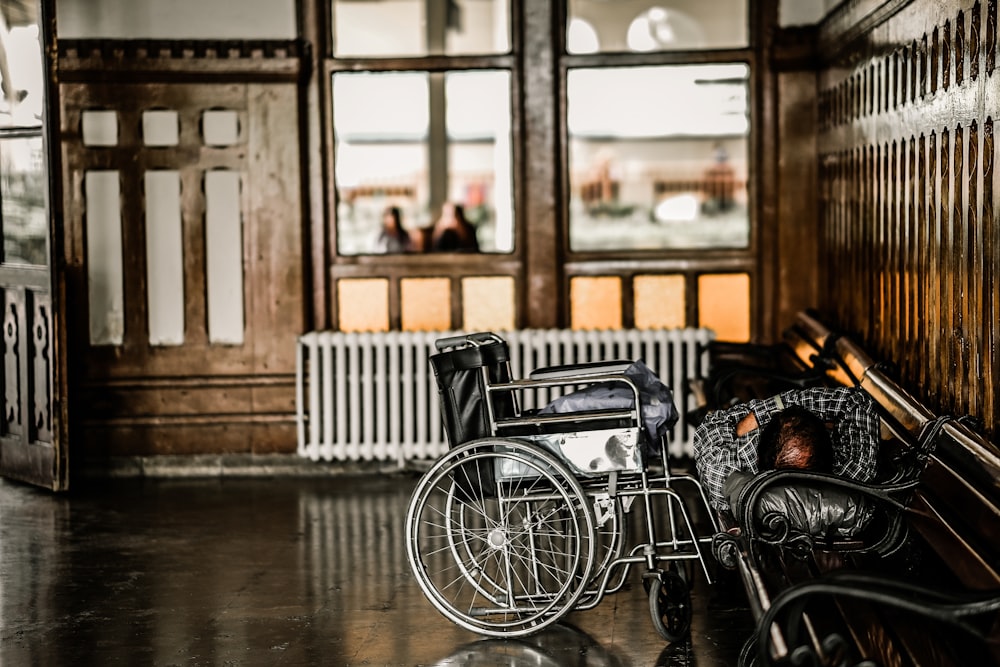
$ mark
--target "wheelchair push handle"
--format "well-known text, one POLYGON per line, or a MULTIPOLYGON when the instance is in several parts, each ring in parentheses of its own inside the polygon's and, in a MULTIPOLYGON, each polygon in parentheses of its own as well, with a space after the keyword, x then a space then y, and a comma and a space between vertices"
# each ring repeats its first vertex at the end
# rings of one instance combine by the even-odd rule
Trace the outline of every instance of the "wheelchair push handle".
POLYGON ((435 341, 435 347, 439 352, 450 348, 470 346, 476 347, 496 342, 503 342, 503 338, 492 332, 478 332, 474 333, 464 334, 442 338, 435 341))

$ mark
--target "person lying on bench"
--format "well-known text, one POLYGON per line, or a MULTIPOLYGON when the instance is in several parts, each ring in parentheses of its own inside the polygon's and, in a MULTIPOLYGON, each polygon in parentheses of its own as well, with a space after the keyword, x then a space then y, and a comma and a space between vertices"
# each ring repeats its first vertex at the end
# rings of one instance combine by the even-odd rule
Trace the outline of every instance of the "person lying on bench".
POLYGON ((865 483, 876 475, 880 422, 874 405, 865 392, 851 388, 808 388, 788 391, 769 398, 752 400, 708 414, 694 434, 694 453, 696 468, 713 507, 723 512, 730 509, 724 488, 727 478, 734 472, 755 474, 769 468, 794 468, 833 472, 865 483), (825 461, 824 442, 826 437, 832 462, 825 461), (759 465, 762 460, 769 461, 763 466, 759 465))

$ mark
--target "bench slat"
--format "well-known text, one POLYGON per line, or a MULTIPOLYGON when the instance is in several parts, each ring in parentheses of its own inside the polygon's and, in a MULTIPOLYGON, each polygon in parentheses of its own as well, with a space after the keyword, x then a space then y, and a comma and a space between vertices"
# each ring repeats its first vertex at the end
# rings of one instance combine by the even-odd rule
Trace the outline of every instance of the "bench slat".
POLYGON ((900 387, 883 373, 875 369, 869 369, 862 378, 860 386, 874 401, 881 409, 883 417, 888 417, 890 430, 899 438, 911 442, 918 438, 927 424, 934 420, 934 415, 922 405, 911 395, 900 387))
POLYGON ((908 514, 912 524, 924 537, 926 542, 953 571, 963 585, 975 590, 995 590, 1000 588, 1000 573, 994 565, 989 563, 963 535, 959 533, 926 495, 918 491, 915 496, 908 514))
POLYGON ((839 604, 844 617, 852 620, 849 626, 853 639, 867 657, 876 659, 879 665, 942 667, 969 667, 957 662, 955 658, 941 649, 939 638, 935 637, 919 624, 910 623, 900 618, 899 614, 876 609, 870 605, 853 600, 841 600, 839 604))
POLYGON ((988 497, 965 476, 938 458, 932 457, 925 471, 917 494, 939 509, 936 513, 948 516, 949 522, 962 527, 962 532, 972 533, 979 536, 978 544, 989 545, 992 552, 1000 552, 1000 509, 995 498, 988 497))

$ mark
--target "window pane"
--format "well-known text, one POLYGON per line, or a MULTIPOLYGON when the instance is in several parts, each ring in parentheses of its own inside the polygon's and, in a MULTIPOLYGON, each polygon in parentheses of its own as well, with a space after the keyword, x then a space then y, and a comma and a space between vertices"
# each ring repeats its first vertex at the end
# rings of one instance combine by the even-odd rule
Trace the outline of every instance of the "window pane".
POLYGON ((569 70, 567 84, 571 199, 569 240, 573 251, 732 247, 747 247, 749 235, 747 191, 748 113, 748 67, 744 64, 726 64, 569 70))
POLYGON ((39 31, 32 3, 27 3, 28 20, 32 22, 26 25, 8 25, 4 15, 0 15, 0 29, 3 33, 3 47, 6 63, 0 76, 2 89, 0 96, 0 127, 40 127, 43 115, 44 86, 45 82, 39 31))
POLYGON ((45 201, 47 186, 42 137, 32 137, 0 140, 0 217, 3 235, 3 259, 4 263, 39 265, 47 265, 47 220, 45 201))
POLYGON ((338 252, 344 255, 393 252, 419 252, 433 250, 433 226, 447 202, 461 206, 482 252, 509 252, 513 246, 513 208, 511 182, 510 74, 502 70, 437 74, 422 72, 382 73, 336 73, 333 79, 333 97, 336 167, 338 252), (396 221, 385 212, 391 207, 398 209, 400 230, 389 234, 396 221))
POLYGON ((742 48, 748 45, 748 21, 747 0, 714 0, 710 2, 691 2, 687 0, 625 0, 614 2, 603 0, 570 0, 567 30, 567 50, 571 53, 608 52, 637 52, 734 48, 742 48))
POLYGON ((481 53, 506 53, 510 49, 508 0, 369 0, 362 2, 355 0, 333 0, 333 25, 334 55, 338 57, 449 55, 481 53))
POLYGON ((513 250, 513 198, 511 182, 511 155, 509 74, 505 72, 463 72, 446 74, 445 83, 447 109, 446 124, 449 150, 448 169, 448 200, 463 204, 468 219, 476 227, 479 246, 482 251, 509 252, 513 250))

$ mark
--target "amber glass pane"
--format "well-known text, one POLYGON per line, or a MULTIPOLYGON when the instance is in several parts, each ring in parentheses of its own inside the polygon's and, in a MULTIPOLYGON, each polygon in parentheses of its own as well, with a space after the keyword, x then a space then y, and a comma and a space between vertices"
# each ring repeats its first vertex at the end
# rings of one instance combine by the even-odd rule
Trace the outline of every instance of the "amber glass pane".
POLYGON ((388 306, 388 279, 342 279, 337 284, 339 305, 338 312, 340 331, 387 331, 389 327, 388 306))
POLYGON ((569 19, 567 25, 567 50, 571 53, 614 52, 639 52, 731 48, 739 48, 748 46, 748 0, 713 0, 709 2, 693 2, 686 0, 569 0, 569 19))
POLYGON ((570 246, 573 251, 686 249, 747 246, 749 237, 748 176, 748 66, 742 63, 572 69, 567 74, 567 115, 570 167, 570 246))
POLYGON ((462 279, 463 307, 463 329, 467 331, 508 331, 514 329, 515 319, 514 296, 514 278, 502 276, 500 277, 471 277, 462 279))
POLYGON ((416 331, 441 331, 451 329, 451 315, 450 282, 449 278, 414 278, 401 280, 401 324, 403 330, 416 331))
POLYGON ((573 329, 622 329, 622 289, 620 277, 605 277, 579 277, 571 279, 571 325, 573 329))
POLYGON ((634 280, 634 318, 636 328, 643 329, 666 328, 679 328, 685 326, 685 279, 683 275, 637 276, 634 280))
POLYGON ((508 0, 449 0, 445 2, 430 2, 426 0, 333 0, 333 24, 334 54, 338 57, 451 55, 481 53, 504 53, 510 50, 508 0))
POLYGON ((719 340, 738 342, 747 342, 750 338, 750 283, 748 274, 708 274, 699 276, 698 283, 699 326, 714 330, 719 340))

